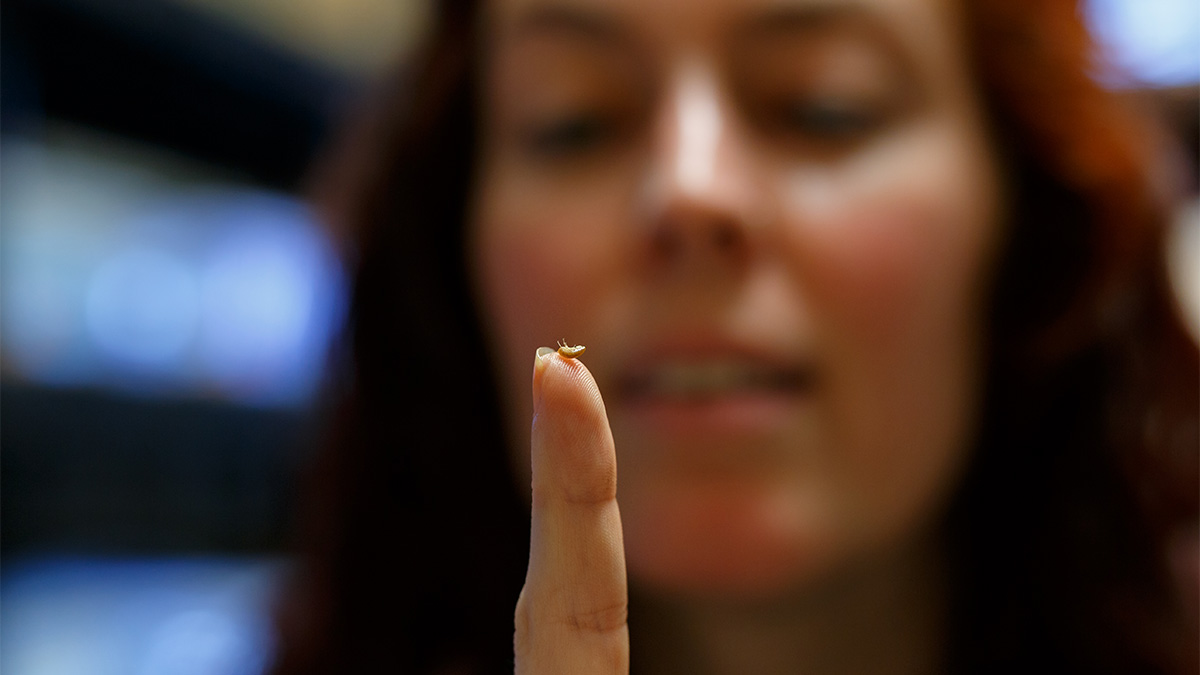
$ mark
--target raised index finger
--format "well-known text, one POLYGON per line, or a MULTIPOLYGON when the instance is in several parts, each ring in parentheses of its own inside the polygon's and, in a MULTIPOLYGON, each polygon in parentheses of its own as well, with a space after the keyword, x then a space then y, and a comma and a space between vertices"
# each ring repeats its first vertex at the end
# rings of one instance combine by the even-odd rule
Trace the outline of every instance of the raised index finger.
POLYGON ((526 581, 516 610, 514 647, 517 673, 626 673, 628 669, 627 593, 622 531, 616 499, 616 462, 613 442, 601 396, 593 378, 582 363, 543 348, 536 358, 533 387, 531 552, 526 581))

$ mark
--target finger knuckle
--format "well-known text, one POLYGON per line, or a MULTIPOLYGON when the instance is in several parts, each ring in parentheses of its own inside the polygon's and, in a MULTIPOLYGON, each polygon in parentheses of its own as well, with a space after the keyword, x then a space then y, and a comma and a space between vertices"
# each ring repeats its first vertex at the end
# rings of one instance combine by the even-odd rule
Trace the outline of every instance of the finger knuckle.
POLYGON ((628 607, 626 601, 616 604, 599 608, 572 612, 566 616, 564 623, 573 630, 586 633, 609 633, 623 628, 627 625, 628 607))
POLYGON ((594 464, 590 466, 582 467, 575 475, 576 480, 562 487, 562 496, 565 502, 578 505, 600 505, 613 501, 616 497, 616 468, 605 464, 594 464))

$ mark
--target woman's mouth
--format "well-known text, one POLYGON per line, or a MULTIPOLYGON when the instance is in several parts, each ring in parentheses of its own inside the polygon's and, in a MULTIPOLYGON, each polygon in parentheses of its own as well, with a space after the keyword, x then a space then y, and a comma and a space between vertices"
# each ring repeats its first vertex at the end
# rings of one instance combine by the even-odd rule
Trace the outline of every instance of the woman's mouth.
POLYGON ((654 431, 676 436, 743 434, 770 431, 786 424, 805 401, 811 398, 817 384, 813 368, 796 364, 784 364, 764 359, 740 356, 716 356, 705 358, 666 358, 643 365, 623 378, 619 391, 619 405, 635 423, 654 431))
POLYGON ((761 363, 755 363, 738 360, 712 360, 697 362, 661 362, 627 378, 623 391, 627 396, 637 399, 660 399, 681 402, 702 402, 706 400, 749 395, 797 395, 807 388, 810 379, 803 368, 782 368, 761 363))

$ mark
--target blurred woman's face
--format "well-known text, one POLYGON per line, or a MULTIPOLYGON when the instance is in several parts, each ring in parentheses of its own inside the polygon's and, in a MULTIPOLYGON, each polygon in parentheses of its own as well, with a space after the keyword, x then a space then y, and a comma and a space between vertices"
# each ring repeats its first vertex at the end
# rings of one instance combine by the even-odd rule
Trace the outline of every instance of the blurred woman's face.
POLYGON ((616 443, 628 569, 634 582, 660 590, 756 595, 803 587, 844 566, 909 542, 929 527, 964 466, 980 400, 982 306, 998 236, 998 183, 964 53, 962 27, 950 0, 494 0, 486 16, 480 165, 471 226, 470 255, 512 430, 514 460, 527 471, 531 361, 535 348, 563 339, 589 347, 585 360, 603 392, 616 443))

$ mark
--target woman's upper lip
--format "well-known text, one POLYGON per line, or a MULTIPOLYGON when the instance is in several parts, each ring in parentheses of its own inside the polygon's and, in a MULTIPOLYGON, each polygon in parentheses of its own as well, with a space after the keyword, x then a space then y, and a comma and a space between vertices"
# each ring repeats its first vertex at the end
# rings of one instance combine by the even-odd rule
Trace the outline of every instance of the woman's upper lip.
POLYGON ((804 351, 783 349, 716 336, 707 336, 689 333, 648 341, 618 374, 619 393, 625 397, 659 396, 693 398, 729 391, 755 390, 798 393, 814 385, 816 372, 813 361, 804 351))

